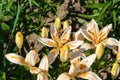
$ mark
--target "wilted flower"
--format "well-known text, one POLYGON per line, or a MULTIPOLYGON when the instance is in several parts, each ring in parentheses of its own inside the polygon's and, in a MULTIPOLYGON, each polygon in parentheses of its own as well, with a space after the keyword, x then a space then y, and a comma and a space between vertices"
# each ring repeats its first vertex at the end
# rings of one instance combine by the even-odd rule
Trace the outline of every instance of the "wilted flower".
POLYGON ((50 31, 51 31, 51 35, 52 39, 46 38, 40 38, 38 39, 39 41, 40 42, 47 46, 52 47, 54 47, 54 49, 52 49, 48 55, 49 63, 51 64, 56 58, 59 53, 60 53, 60 57, 62 62, 66 61, 69 57, 69 54, 71 54, 67 52, 70 52, 67 50, 71 50, 76 48, 82 44, 83 44, 83 41, 78 40, 69 42, 67 42, 69 39, 71 31, 71 26, 70 26, 66 29, 64 31, 60 37, 59 36, 59 35, 55 26, 51 26, 50 31), (67 49, 64 49, 65 48, 67 49), (62 51, 63 50, 65 51, 62 51))
POLYGON ((46 27, 43 27, 42 30, 41 37, 46 38, 48 37, 48 31, 46 27))
POLYGON ((23 36, 22 31, 21 33, 20 31, 16 33, 15 40, 16 44, 19 49, 21 49, 23 45, 23 36))

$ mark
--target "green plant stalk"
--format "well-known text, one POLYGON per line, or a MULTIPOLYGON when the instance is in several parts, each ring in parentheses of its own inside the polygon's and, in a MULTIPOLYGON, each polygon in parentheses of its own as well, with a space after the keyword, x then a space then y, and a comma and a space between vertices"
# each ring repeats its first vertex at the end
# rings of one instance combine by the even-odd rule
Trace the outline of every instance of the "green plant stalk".
POLYGON ((16 26, 19 18, 20 13, 20 9, 19 0, 18 2, 17 13, 14 23, 11 35, 10 39, 9 39, 6 51, 7 54, 8 49, 13 37, 13 35, 15 31, 16 26))

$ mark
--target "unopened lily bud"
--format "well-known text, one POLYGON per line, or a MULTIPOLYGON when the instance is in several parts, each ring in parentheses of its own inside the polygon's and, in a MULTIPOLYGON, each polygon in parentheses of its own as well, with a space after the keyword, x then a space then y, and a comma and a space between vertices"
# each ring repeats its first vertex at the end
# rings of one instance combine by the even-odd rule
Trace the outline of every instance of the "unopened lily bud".
POLYGON ((70 22, 71 21, 67 20, 63 23, 63 30, 64 30, 70 26, 70 22))
POLYGON ((59 17, 58 17, 55 19, 54 26, 57 27, 58 31, 60 29, 61 25, 61 21, 59 17))
POLYGON ((20 31, 16 33, 15 40, 16 44, 19 49, 21 49, 23 45, 23 36, 22 31, 21 33, 20 31))
POLYGON ((67 61, 70 56, 70 48, 66 45, 62 47, 60 51, 61 51, 60 54, 60 60, 63 62, 67 61))
POLYGON ((104 47, 102 43, 99 43, 96 48, 96 51, 95 52, 97 56, 97 59, 101 59, 102 56, 104 52, 104 47))
POLYGON ((118 62, 115 62, 113 65, 112 69, 111 70, 112 80, 116 79, 118 77, 120 69, 118 62))
POLYGON ((120 52, 118 52, 117 55, 117 60, 120 64, 120 52))
POLYGON ((41 37, 46 38, 48 37, 48 31, 46 27, 44 27, 43 26, 42 31, 41 37))

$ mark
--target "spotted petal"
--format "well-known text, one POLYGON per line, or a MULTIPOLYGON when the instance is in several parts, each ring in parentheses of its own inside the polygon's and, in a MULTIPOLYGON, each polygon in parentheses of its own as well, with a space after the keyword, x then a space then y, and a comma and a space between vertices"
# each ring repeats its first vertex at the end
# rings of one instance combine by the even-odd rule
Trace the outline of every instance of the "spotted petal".
POLYGON ((62 44, 68 41, 71 33, 71 29, 72 29, 70 25, 63 33, 60 38, 62 44))
POLYGON ((70 49, 71 50, 76 48, 83 44, 84 41, 77 40, 75 41, 68 42, 68 43, 64 45, 68 45, 70 49))
POLYGON ((25 59, 21 56, 17 54, 13 53, 8 53, 10 54, 6 54, 5 56, 10 62, 21 65, 28 65, 25 61, 25 59))
POLYGON ((59 53, 59 50, 57 49, 53 49, 53 51, 52 49, 48 55, 48 58, 49 64, 52 64, 55 60, 59 53))
POLYGON ((78 77, 85 79, 92 80, 103 80, 94 73, 90 71, 87 72, 84 72, 79 74, 78 77))
POLYGON ((46 38, 39 38, 38 41, 45 45, 49 47, 56 47, 57 46, 54 40, 46 38))
POLYGON ((48 58, 45 54, 41 60, 40 65, 39 63, 39 68, 43 70, 48 71, 49 64, 48 63, 48 58))

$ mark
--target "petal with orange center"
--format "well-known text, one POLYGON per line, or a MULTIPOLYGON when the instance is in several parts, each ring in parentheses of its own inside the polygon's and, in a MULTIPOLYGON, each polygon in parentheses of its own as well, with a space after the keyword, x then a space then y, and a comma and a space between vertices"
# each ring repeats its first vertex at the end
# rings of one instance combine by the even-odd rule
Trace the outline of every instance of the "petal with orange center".
POLYGON ((49 64, 52 64, 55 60, 59 53, 59 49, 52 49, 48 55, 48 58, 49 64))
POLYGON ((45 45, 49 47, 56 47, 57 45, 55 41, 51 39, 45 38, 39 38, 38 41, 45 45))

